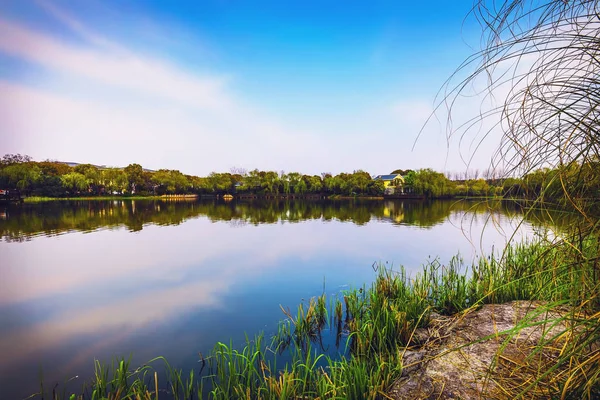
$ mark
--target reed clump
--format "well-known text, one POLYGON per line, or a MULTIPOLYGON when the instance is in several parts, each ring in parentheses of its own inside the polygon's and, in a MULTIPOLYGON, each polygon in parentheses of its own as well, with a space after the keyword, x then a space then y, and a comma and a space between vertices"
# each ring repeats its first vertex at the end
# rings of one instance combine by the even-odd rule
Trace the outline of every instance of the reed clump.
MULTIPOLYGON (((171 368, 162 357, 133 371, 124 360, 109 368, 96 362, 96 379, 74 397, 60 396, 55 398, 110 399, 156 399, 160 397, 179 399, 294 399, 309 398, 332 399, 386 399, 391 386, 403 373, 403 353, 414 345, 415 331, 429 325, 433 315, 452 315, 487 304, 523 300, 535 301, 542 305, 539 312, 547 311, 543 323, 565 326, 558 335, 543 338, 539 346, 519 358, 521 367, 506 373, 529 378, 505 380, 504 387, 511 396, 542 392, 559 397, 565 393, 591 399, 599 393, 600 335, 598 321, 600 317, 598 251, 600 244, 597 237, 589 235, 580 240, 549 244, 540 242, 519 244, 508 248, 502 253, 479 258, 469 266, 458 255, 444 265, 437 258, 425 264, 420 272, 411 278, 403 268, 392 270, 379 265, 377 276, 371 286, 343 292, 343 301, 337 297, 328 300, 324 295, 309 300, 308 305, 300 304, 295 315, 282 307, 286 319, 272 338, 267 339, 261 334, 247 340, 241 350, 230 344, 218 343, 207 357, 201 356, 199 371, 184 372, 171 368), (323 333, 333 333, 343 356, 334 358, 329 356, 323 345, 323 333), (556 342, 559 335, 561 346, 552 357, 552 365, 538 363, 549 345, 556 342), (164 361, 166 374, 152 365, 164 361), (569 312, 551 313, 557 306, 569 312)), ((539 318, 523 322, 521 328, 541 323, 539 318)), ((519 329, 515 328, 509 335, 518 335, 519 329)))

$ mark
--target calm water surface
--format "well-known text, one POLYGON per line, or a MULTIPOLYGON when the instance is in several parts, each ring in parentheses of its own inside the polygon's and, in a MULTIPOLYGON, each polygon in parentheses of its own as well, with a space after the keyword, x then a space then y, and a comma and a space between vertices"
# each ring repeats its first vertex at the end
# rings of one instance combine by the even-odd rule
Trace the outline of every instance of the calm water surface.
MULTIPOLYGON (((326 291, 329 295, 374 281, 373 264, 404 265, 413 275, 430 256, 446 261, 459 251, 466 260, 504 245, 523 217, 516 208, 505 205, 494 208, 475 203, 446 201, 428 202, 375 201, 226 203, 222 202, 99 201, 95 202, 58 202, 0 208, 0 398, 24 398, 38 390, 41 371, 48 387, 76 376, 79 383, 92 375, 94 359, 109 361, 115 356, 132 356, 132 365, 138 365, 161 354, 173 365, 187 370, 198 367, 198 352, 207 353, 217 341, 242 343, 245 331, 251 335, 263 330, 267 337, 273 334, 283 316, 279 305, 293 309, 301 302, 326 291)), ((520 226, 516 240, 533 235, 533 225, 527 221, 520 226)))

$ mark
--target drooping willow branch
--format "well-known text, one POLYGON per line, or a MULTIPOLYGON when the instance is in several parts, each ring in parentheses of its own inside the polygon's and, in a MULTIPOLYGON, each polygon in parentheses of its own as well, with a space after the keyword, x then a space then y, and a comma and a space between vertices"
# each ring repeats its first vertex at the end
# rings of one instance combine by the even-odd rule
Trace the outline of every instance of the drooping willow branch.
MULTIPOLYGON (((575 178, 582 175, 573 173, 574 167, 580 168, 584 165, 600 166, 600 6, 598 0, 510 0, 504 1, 476 0, 471 13, 482 26, 482 49, 464 62, 447 82, 441 92, 438 107, 448 107, 447 135, 449 139, 458 138, 460 142, 475 142, 475 152, 486 138, 501 134, 500 145, 491 160, 491 169, 502 169, 506 175, 522 176, 535 170, 546 167, 568 172, 568 176, 558 176, 566 190, 570 191, 568 198, 577 198, 577 191, 581 189, 581 196, 585 195, 585 186, 575 178), (481 94, 486 101, 492 99, 499 100, 499 106, 482 106, 479 113, 457 127, 453 126, 452 115, 460 106, 461 98, 481 94), (474 86, 482 81, 486 82, 484 89, 473 94, 474 86), (480 131, 483 121, 487 122, 484 130, 480 131)), ((600 171, 592 169, 587 175, 598 176, 600 171)))

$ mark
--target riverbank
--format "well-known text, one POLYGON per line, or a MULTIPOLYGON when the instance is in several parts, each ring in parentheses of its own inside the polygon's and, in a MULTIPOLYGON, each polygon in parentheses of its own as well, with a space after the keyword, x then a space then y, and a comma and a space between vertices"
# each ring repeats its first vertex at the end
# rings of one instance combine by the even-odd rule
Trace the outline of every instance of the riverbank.
MULTIPOLYGON (((558 396, 565 393, 574 398, 592 398, 599 393, 598 363, 600 359, 598 324, 600 309, 598 282, 598 238, 588 238, 554 244, 543 242, 520 244, 506 249, 503 253, 480 258, 470 266, 457 256, 443 264, 437 259, 426 263, 419 274, 411 278, 401 269, 393 271, 378 265, 376 281, 369 287, 347 291, 340 297, 328 298, 324 295, 299 305, 296 314, 284 309, 287 319, 280 324, 278 332, 271 339, 258 335, 248 340, 243 348, 218 343, 210 354, 200 357, 198 369, 184 373, 166 365, 166 376, 162 374, 162 358, 155 359, 143 367, 132 370, 126 362, 119 362, 112 368, 96 363, 96 381, 90 383, 86 390, 108 398, 155 398, 160 386, 177 399, 207 398, 216 399, 247 398, 279 399, 316 398, 372 399, 381 398, 403 398, 401 393, 414 393, 415 377, 427 375, 433 393, 466 396, 465 392, 450 392, 451 385, 471 379, 470 392, 475 398, 558 396), (327 332, 335 336, 348 353, 341 359, 329 358, 321 348, 322 338, 327 332), (441 380, 434 367, 437 363, 443 366, 448 357, 458 357, 461 367, 441 380), (528 335, 525 343, 519 337, 532 330, 539 333, 528 335), (472 357, 466 363, 461 355, 467 351, 472 357), (505 312, 510 308, 520 317, 514 318, 505 312), (476 351, 470 346, 490 344, 476 351), (461 336, 459 342, 447 339, 461 336), (471 334, 477 328, 480 336, 471 334), (525 346, 514 346, 515 340, 525 346)), ((425 383, 420 386, 425 392, 429 385, 425 383)))
MULTIPOLYGON (((413 201, 436 200, 468 200, 491 201, 502 201, 525 202, 525 199, 513 198, 505 198, 497 196, 493 196, 487 197, 479 196, 467 197, 469 196, 441 197, 427 198, 421 195, 394 195, 376 196, 358 195, 354 196, 340 195, 333 195, 327 196, 318 194, 300 195, 263 195, 235 194, 228 198, 234 200, 409 200, 413 201)), ((31 196, 22 198, 24 203, 37 203, 57 201, 85 201, 128 200, 144 200, 179 199, 220 199, 228 195, 202 194, 203 195, 194 194, 174 194, 172 195, 121 195, 99 196, 54 197, 31 196)))
MULTIPOLYGON (((263 195, 245 194, 227 195, 205 194, 200 195, 194 194, 175 194, 173 195, 141 196, 129 195, 93 196, 65 197, 48 197, 32 196, 23 198, 25 203, 37 203, 55 201, 73 201, 80 200, 91 201, 96 200, 100 201, 111 200, 149 200, 172 199, 185 199, 189 198, 198 199, 224 199, 247 200, 341 200, 357 199, 366 200, 384 200, 384 196, 364 196, 360 195, 354 196, 349 196, 335 195, 327 196, 318 194, 300 195, 296 194, 284 195, 263 195)), ((414 199, 418 197, 406 197, 412 199, 414 199)))
POLYGON ((48 197, 32 196, 23 198, 24 203, 37 203, 57 201, 88 201, 127 200, 143 200, 188 199, 197 199, 199 195, 191 194, 186 194, 184 195, 157 195, 147 196, 125 195, 95 196, 65 197, 48 197))

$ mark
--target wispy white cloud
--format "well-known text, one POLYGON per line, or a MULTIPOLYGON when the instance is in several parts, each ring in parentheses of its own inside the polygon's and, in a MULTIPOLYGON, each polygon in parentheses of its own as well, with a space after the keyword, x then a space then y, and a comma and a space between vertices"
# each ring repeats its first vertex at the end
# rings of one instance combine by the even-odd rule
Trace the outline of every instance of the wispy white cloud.
MULTIPOLYGON (((60 72, 74 74, 125 89, 134 90, 142 94, 152 95, 163 99, 175 101, 183 105, 220 110, 229 105, 231 101, 224 91, 225 78, 218 76, 202 77, 189 75, 163 61, 136 56, 127 52, 77 47, 8 20, 0 19, 0 51, 60 72)), ((103 41, 98 37, 94 37, 94 42, 103 41)), ((84 35, 89 38, 90 34, 84 35)))
POLYGON ((304 160, 300 155, 309 151, 315 156, 324 147, 316 137, 284 127, 273 118, 231 94, 229 77, 222 73, 192 72, 163 59, 138 54, 97 34, 59 8, 47 2, 41 2, 42 6, 85 41, 86 45, 77 45, 47 33, 34 30, 21 23, 0 19, 0 52, 36 65, 53 73, 42 88, 2 81, 3 92, 0 101, 6 107, 3 113, 10 117, 2 122, 5 142, 10 144, 8 151, 28 152, 34 156, 40 155, 55 158, 117 164, 137 161, 151 167, 177 168, 192 173, 207 173, 211 170, 225 170, 234 165, 251 165, 266 168, 300 167, 304 160), (262 159, 262 165, 256 165, 257 159, 262 159), (27 118, 27 114, 34 114, 36 118, 27 118), (93 148, 84 142, 94 142, 93 148))
POLYGON ((90 30, 80 21, 74 18, 66 12, 49 1, 41 0, 36 0, 35 3, 75 33, 82 37, 92 44, 115 51, 123 52, 127 52, 127 50, 118 44, 103 37, 90 30))

